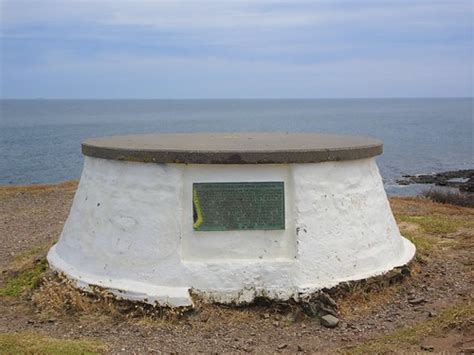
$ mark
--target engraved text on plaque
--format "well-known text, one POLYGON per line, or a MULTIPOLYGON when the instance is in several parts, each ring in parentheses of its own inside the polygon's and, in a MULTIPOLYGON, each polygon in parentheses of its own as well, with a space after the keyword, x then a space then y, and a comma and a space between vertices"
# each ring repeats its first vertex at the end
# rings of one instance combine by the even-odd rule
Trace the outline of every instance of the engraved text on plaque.
POLYGON ((193 183, 193 208, 194 220, 193 226, 195 231, 217 231, 240 230, 278 230, 285 229, 284 182, 226 182, 224 183, 193 183))

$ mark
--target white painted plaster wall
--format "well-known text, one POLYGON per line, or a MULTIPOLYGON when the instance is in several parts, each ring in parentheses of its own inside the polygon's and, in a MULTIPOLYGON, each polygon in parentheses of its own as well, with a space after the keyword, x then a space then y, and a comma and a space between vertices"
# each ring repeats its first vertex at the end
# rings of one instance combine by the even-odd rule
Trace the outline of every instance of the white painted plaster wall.
POLYGON ((160 164, 124 162, 85 157, 84 169, 71 211, 59 241, 49 252, 48 257, 51 266, 76 281, 81 288, 96 285, 108 288, 120 297, 173 306, 192 305, 190 290, 218 302, 248 302, 260 295, 278 299, 297 298, 304 294, 345 281, 364 278, 388 271, 394 267, 405 264, 414 256, 414 246, 400 235, 389 206, 378 170, 374 159, 312 164, 270 165, 206 165, 160 164), (285 181, 286 230, 282 231, 195 232, 192 227, 192 182, 235 182, 239 181, 285 181))
POLYGON ((223 165, 188 165, 185 169, 183 191, 183 214, 182 224, 183 228, 182 255, 184 261, 225 261, 231 259, 242 259, 269 260, 277 258, 294 259, 296 252, 296 240, 294 231, 293 204, 293 191, 290 181, 290 165, 243 165, 230 167, 223 165), (270 230, 266 231, 258 230, 197 232, 193 230, 192 187, 193 183, 217 182, 246 182, 284 181, 285 193, 285 230, 270 230))

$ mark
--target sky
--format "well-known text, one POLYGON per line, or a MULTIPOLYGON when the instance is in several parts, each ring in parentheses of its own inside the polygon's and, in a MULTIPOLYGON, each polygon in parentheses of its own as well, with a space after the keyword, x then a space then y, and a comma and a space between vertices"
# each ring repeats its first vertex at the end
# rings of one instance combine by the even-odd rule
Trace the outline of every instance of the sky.
POLYGON ((3 98, 315 98, 420 97, 460 97, 473 96, 473 2, 460 0, 432 1, 427 0, 319 1, 222 0, 218 1, 99 0, 0 0, 0 39, 1 43, 0 94, 3 98))

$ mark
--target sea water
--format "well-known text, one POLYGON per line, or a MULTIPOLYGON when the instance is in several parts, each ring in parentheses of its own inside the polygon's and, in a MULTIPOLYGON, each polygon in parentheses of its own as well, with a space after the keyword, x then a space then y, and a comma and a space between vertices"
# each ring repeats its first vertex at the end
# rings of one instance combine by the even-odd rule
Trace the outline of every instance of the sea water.
POLYGON ((398 186, 395 181, 405 174, 429 173, 450 170, 473 168, 473 98, 427 99, 328 99, 296 100, 275 99, 271 100, 29 100, 0 100, 0 184, 20 184, 49 183, 80 178, 83 158, 80 152, 80 144, 85 138, 138 133, 203 132, 309 132, 356 135, 378 138, 384 141, 384 154, 377 159, 387 192, 392 195, 404 195, 417 193, 420 188, 398 186))

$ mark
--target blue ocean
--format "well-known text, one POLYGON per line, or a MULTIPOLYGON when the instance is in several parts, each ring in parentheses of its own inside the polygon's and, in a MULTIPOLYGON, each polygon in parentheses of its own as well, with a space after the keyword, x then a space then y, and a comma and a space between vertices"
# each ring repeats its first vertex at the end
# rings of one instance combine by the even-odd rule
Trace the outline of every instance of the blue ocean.
POLYGON ((136 133, 196 132, 312 132, 355 135, 379 138, 384 141, 384 154, 377 159, 387 192, 391 195, 410 195, 419 192, 420 186, 398 186, 395 181, 405 174, 419 174, 473 168, 473 98, 429 98, 423 99, 327 99, 293 100, 280 99, 264 100, 26 100, 0 100, 0 184, 23 184, 50 183, 80 178, 83 160, 79 146, 85 138, 136 133))

